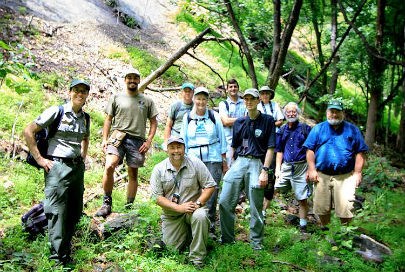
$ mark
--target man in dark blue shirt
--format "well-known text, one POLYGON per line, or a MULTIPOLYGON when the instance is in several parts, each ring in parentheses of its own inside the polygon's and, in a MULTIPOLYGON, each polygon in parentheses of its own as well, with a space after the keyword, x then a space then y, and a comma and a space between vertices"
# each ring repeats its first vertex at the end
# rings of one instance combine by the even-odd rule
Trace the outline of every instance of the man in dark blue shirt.
POLYGON ((319 215, 323 227, 329 224, 331 215, 332 203, 334 203, 335 213, 340 219, 342 224, 346 224, 350 222, 353 216, 352 212, 355 195, 355 190, 359 185, 362 179, 362 171, 366 158, 365 153, 369 150, 359 129, 355 125, 344 120, 343 103, 337 100, 333 100, 329 102, 326 113, 327 120, 315 126, 311 131, 303 146, 308 149, 306 154, 308 165, 308 181, 314 182, 314 212, 319 215))
POLYGON ((264 231, 264 224, 262 212, 263 205, 264 189, 268 182, 268 173, 270 164, 274 153, 275 139, 275 127, 273 117, 261 113, 256 109, 259 102, 259 93, 257 89, 247 89, 244 93, 244 101, 248 112, 248 116, 241 117, 236 120, 233 127, 232 150, 237 153, 237 159, 231 164, 231 168, 225 175, 223 179, 223 186, 219 202, 220 218, 222 237, 222 243, 232 243, 235 239, 234 227, 235 221, 235 208, 237 204, 240 191, 244 189, 249 200, 251 217, 250 222, 250 238, 251 246, 256 250, 262 249, 262 243, 264 231))
POLYGON ((287 120, 287 124, 282 126, 276 134, 276 159, 275 174, 276 178, 275 189, 280 190, 286 188, 292 188, 299 203, 300 228, 303 232, 306 228, 307 222, 308 206, 307 199, 310 194, 310 189, 306 181, 307 172, 308 166, 306 160, 306 149, 303 145, 311 129, 311 127, 304 123, 299 123, 298 118, 301 112, 297 104, 293 102, 289 102, 283 109, 283 114, 287 120))

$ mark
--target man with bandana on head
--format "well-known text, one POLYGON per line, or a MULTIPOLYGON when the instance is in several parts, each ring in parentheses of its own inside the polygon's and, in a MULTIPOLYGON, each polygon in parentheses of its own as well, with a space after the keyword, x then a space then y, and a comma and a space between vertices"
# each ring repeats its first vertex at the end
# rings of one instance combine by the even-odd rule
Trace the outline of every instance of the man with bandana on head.
POLYGON ((335 213, 337 217, 339 217, 342 224, 348 224, 353 217, 353 205, 355 198, 355 190, 362 181, 362 170, 365 163, 368 148, 358 127, 351 123, 344 120, 343 102, 336 100, 331 100, 328 104, 326 112, 327 121, 322 122, 313 127, 303 146, 307 148, 306 156, 308 165, 307 180, 314 183, 314 211, 320 218, 323 229, 327 229, 327 226, 330 222, 332 203, 334 203, 335 213))

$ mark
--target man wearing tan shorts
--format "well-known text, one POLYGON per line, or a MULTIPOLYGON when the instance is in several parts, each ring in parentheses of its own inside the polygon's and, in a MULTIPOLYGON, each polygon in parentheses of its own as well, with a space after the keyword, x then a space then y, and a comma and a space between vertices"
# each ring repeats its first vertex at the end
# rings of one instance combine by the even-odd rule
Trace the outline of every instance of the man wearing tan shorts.
POLYGON ((309 134, 303 146, 307 148, 306 156, 308 165, 307 182, 314 182, 314 212, 319 216, 323 229, 330 223, 331 210, 334 204, 335 213, 340 219, 342 224, 346 224, 350 222, 353 217, 353 202, 355 198, 355 190, 359 185, 362 179, 362 170, 366 159, 365 154, 368 150, 361 133, 357 126, 344 120, 343 103, 338 100, 333 100, 328 103, 326 114, 328 120, 320 123, 313 128, 309 134))

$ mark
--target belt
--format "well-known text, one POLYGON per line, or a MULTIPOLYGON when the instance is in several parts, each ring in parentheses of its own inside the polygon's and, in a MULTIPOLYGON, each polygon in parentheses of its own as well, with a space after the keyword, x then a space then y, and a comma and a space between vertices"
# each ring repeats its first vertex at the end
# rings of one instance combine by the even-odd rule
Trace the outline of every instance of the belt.
POLYGON ((253 159, 260 159, 260 157, 258 157, 250 155, 238 155, 238 157, 246 158, 253 159))
POLYGON ((352 171, 340 170, 342 171, 328 170, 323 170, 317 169, 317 171, 319 171, 323 173, 324 174, 331 176, 341 175, 350 173, 352 171))
POLYGON ((68 164, 78 164, 82 162, 83 162, 83 158, 80 156, 79 156, 75 158, 65 158, 61 157, 49 156, 49 159, 60 162, 68 164))

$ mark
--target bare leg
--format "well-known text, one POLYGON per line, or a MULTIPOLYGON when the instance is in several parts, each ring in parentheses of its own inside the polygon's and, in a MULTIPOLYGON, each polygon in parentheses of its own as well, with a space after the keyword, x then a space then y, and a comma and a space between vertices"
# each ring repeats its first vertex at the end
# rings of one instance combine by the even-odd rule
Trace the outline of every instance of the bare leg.
POLYGON ((103 183, 103 188, 105 195, 111 196, 113 190, 114 180, 114 172, 119 162, 119 157, 115 155, 109 154, 107 155, 106 156, 106 161, 105 166, 102 183, 103 183))
POLYGON ((299 215, 300 219, 305 219, 307 218, 308 210, 308 204, 307 199, 303 199, 305 200, 300 200, 299 203, 300 208, 299 209, 299 215))

